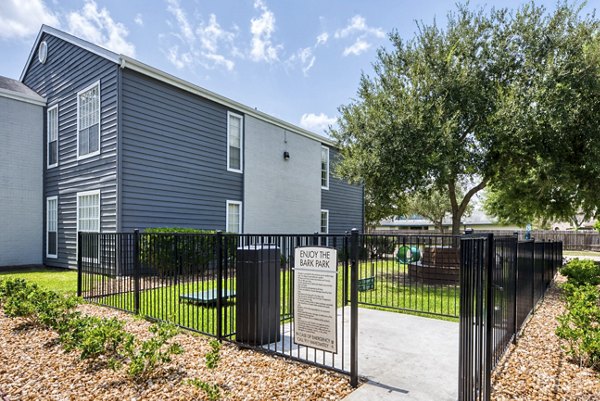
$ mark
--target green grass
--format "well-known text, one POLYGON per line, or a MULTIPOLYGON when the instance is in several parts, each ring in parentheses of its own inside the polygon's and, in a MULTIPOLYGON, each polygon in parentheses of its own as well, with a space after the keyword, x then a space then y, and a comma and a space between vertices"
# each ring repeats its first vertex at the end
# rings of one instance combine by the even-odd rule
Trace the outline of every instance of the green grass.
POLYGON ((76 294, 77 288, 77 272, 73 270, 40 267, 15 270, 13 271, 0 272, 0 280, 16 278, 22 278, 39 285, 42 287, 64 294, 76 294))
MULTIPOLYGON (((359 266, 359 278, 365 278, 375 274, 375 290, 359 291, 359 301, 362 307, 390 311, 408 309, 407 313, 447 320, 458 320, 455 318, 421 313, 427 311, 443 315, 451 315, 458 314, 458 302, 459 288, 454 286, 431 286, 420 284, 407 285, 398 279, 398 275, 406 272, 406 266, 394 260, 387 260, 374 263, 361 262, 359 266)), ((184 283, 143 291, 140 295, 140 315, 161 319, 168 320, 204 333, 216 334, 216 308, 212 306, 205 306, 179 301, 179 295, 208 290, 216 286, 215 280, 205 280, 203 284, 195 283, 184 283)), ((0 273, 0 278, 24 278, 41 286, 65 294, 75 294, 77 287, 77 271, 47 268, 33 268, 24 270, 0 273)), ((134 300, 131 292, 101 298, 100 302, 106 305, 132 311, 134 300)), ((289 293, 291 289, 291 273, 287 271, 281 273, 281 300, 286 303, 280 308, 283 314, 291 309, 289 293)), ((235 301, 230 301, 226 309, 223 333, 235 332, 235 301)), ((338 277, 338 291, 337 304, 340 308, 344 303, 344 269, 340 266, 338 277)), ((103 282, 107 283, 110 279, 97 275, 96 287, 101 287, 103 282)), ((229 279, 226 288, 234 289, 236 285, 235 279, 229 279)))

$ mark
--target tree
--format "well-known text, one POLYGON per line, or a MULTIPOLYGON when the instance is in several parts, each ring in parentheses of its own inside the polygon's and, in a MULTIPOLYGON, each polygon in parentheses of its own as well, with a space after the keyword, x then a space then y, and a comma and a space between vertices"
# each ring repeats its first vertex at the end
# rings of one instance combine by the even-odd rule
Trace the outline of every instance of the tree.
MULTIPOLYGON (((581 197, 579 204, 595 207, 598 201, 589 196, 599 185, 600 169, 599 113, 597 21, 593 17, 579 18, 579 9, 562 3, 551 16, 542 8, 529 3, 515 12, 502 9, 484 13, 483 8, 473 12, 463 5, 449 15, 446 29, 421 24, 414 38, 405 42, 396 31, 389 35, 393 50, 379 49, 374 66, 374 76, 362 75, 356 100, 339 108, 338 128, 331 130, 332 136, 337 139, 344 157, 338 165, 338 174, 351 181, 364 183, 367 193, 374 194, 372 206, 386 208, 384 202, 391 199, 402 200, 436 191, 445 193, 450 203, 453 235, 459 232, 461 219, 474 195, 489 186, 504 209, 519 217, 522 207, 531 215, 543 215, 550 212, 544 201, 571 207, 573 190, 581 197), (568 157, 559 157, 566 141, 569 145, 568 157), (514 204, 512 196, 524 193, 514 204), (584 119, 578 128, 574 124, 578 119, 584 119)), ((509 216, 497 213, 502 219, 509 216)))
MULTIPOLYGON (((444 232, 443 220, 452 213, 452 206, 448 197, 445 193, 438 191, 431 191, 428 193, 416 193, 411 197, 407 199, 405 205, 407 212, 406 214, 415 214, 423 217, 431 221, 434 225, 435 229, 441 232, 444 232)), ((473 208, 469 206, 463 215, 469 215, 473 208)))

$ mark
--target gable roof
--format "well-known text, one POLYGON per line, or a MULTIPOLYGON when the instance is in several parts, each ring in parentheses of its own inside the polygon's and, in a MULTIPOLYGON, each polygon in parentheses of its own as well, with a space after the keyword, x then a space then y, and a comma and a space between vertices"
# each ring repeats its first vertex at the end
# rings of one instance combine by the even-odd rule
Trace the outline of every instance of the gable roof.
POLYGON ((19 81, 2 76, 0 76, 0 97, 5 97, 42 106, 46 106, 46 100, 24 84, 19 81))
POLYGON ((97 45, 62 31, 46 25, 42 25, 23 70, 20 79, 22 81, 36 53, 43 34, 47 33, 120 65, 121 69, 127 68, 199 96, 208 99, 224 106, 241 112, 245 114, 287 130, 312 139, 331 146, 335 146, 335 142, 326 137, 300 127, 243 104, 179 78, 127 56, 115 53, 97 45))

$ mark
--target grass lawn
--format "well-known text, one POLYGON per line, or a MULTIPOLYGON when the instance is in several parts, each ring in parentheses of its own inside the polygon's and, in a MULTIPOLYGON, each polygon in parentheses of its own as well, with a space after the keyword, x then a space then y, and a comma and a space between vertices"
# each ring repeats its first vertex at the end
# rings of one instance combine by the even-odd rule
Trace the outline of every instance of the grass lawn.
MULTIPOLYGON (((444 315, 457 316, 459 288, 455 286, 441 286, 407 283, 397 278, 407 271, 406 266, 395 261, 389 260, 376 263, 361 262, 359 266, 359 278, 376 277, 373 289, 359 292, 359 302, 361 307, 392 311, 404 310, 408 313, 448 320, 458 320, 452 317, 434 316, 422 312, 429 312, 444 315)), ((185 282, 140 292, 140 315, 171 321, 183 326, 212 335, 216 334, 216 307, 179 301, 181 295, 209 290, 216 287, 215 280, 206 280, 202 282, 185 282)), ((10 272, 0 272, 0 279, 19 277, 64 294, 75 294, 77 287, 77 271, 48 268, 32 268, 10 272)), ((132 292, 126 292, 97 299, 98 303, 133 312, 134 299, 132 292)), ((281 306, 280 311, 282 316, 289 313, 292 308, 291 302, 292 276, 290 270, 281 272, 281 306)), ((235 333, 235 299, 229 301, 224 311, 223 334, 235 333)), ((338 277, 338 308, 344 305, 344 270, 340 265, 338 277)), ((95 283, 84 281, 84 288, 91 286, 101 287, 113 279, 96 275, 95 283)), ((230 278, 224 287, 235 290, 236 284, 235 278, 230 278)))
POLYGON ((37 267, 33 268, 28 268, 11 271, 0 271, 0 280, 15 278, 22 278, 35 283, 47 289, 53 290, 63 294, 76 294, 77 290, 77 271, 73 270, 42 267, 37 267))

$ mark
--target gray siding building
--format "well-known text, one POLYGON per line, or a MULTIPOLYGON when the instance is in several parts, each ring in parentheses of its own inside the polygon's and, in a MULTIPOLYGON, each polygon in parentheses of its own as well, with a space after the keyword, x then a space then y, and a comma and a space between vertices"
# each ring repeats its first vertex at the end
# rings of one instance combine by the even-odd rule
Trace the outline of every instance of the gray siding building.
POLYGON ((76 267, 77 231, 116 232, 153 227, 187 227, 245 233, 340 233, 363 224, 363 188, 350 185, 334 177, 331 173, 337 154, 331 140, 214 93, 125 56, 116 54, 54 28, 43 26, 35 42, 20 81, 44 98, 46 127, 37 130, 38 140, 43 137, 39 159, 43 174, 43 197, 37 211, 57 226, 44 224, 38 238, 44 238, 44 263, 51 266, 76 267))
POLYGON ((47 101, 20 82, 0 76, 0 213, 1 217, 0 232, 0 265, 16 265, 39 264, 43 261, 42 251, 43 223, 42 195, 43 187, 43 159, 42 140, 44 107, 47 101))

